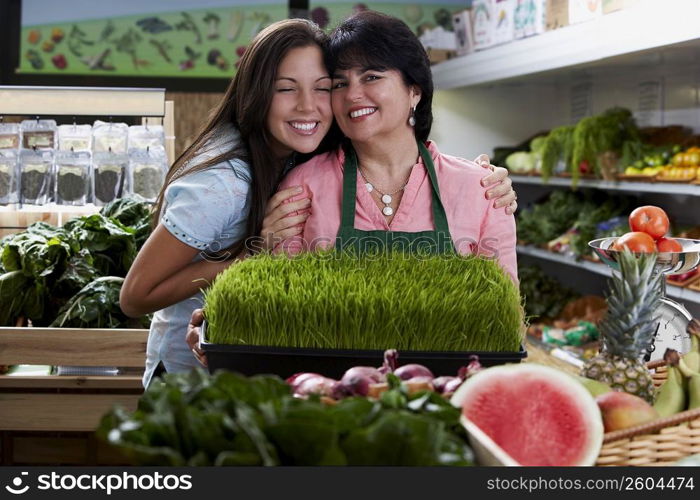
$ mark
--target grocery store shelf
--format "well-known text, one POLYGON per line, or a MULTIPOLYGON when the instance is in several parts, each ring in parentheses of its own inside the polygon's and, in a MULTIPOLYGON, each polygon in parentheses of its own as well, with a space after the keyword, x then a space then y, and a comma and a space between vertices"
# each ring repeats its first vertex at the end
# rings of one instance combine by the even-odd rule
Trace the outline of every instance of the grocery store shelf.
POLYGON ((548 76, 574 68, 616 65, 618 71, 624 71, 624 67, 657 64, 693 47, 700 45, 700 32, 697 24, 700 17, 700 3, 696 0, 667 0, 663 2, 641 0, 639 4, 627 9, 605 15, 596 20, 569 26, 446 61, 433 66, 433 77, 436 89, 446 89, 499 82, 504 80, 532 75, 548 76))
MULTIPOLYGON (((700 185, 695 184, 671 183, 612 181, 581 179, 578 183, 578 187, 594 188, 604 190, 613 191, 655 193, 678 195, 700 196, 700 185)), ((571 187, 572 182, 571 178, 555 177, 550 177, 548 181, 544 182, 540 176, 509 175, 514 184, 527 184, 545 186, 571 187)))
MULTIPOLYGON (((588 271, 607 276, 611 276, 612 270, 606 265, 584 260, 577 260, 573 257, 568 255, 555 253, 535 247, 530 246, 518 245, 516 249, 518 254, 525 255, 536 258, 549 261, 556 262, 584 269, 588 271)), ((700 293, 686 288, 681 288, 676 286, 668 285, 666 288, 666 294, 670 297, 680 300, 694 303, 700 305, 700 293)))

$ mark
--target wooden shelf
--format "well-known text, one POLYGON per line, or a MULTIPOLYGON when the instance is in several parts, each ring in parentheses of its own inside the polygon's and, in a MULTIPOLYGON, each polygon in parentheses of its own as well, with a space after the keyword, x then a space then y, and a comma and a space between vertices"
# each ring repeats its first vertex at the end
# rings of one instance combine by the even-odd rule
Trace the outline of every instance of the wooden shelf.
POLYGON ((435 89, 444 89, 496 83, 507 80, 528 78, 531 82, 550 83, 575 68, 593 68, 614 66, 617 72, 624 72, 626 67, 648 66, 676 58, 683 58, 696 51, 700 44, 700 31, 697 26, 700 15, 700 3, 696 0, 667 0, 663 2, 642 0, 638 5, 605 15, 596 20, 569 26, 446 61, 432 67, 435 89))

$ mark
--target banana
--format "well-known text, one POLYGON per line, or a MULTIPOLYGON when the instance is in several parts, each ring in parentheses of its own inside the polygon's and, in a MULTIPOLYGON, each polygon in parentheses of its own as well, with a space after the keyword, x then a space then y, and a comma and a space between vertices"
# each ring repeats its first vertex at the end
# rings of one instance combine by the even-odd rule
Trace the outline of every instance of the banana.
POLYGON ((674 366, 669 366, 667 379, 659 390, 654 405, 653 405, 661 417, 667 417, 675 414, 684 411, 686 403, 686 393, 684 387, 684 379, 678 368, 674 366))
POLYGON ((580 376, 576 376, 576 378, 589 392, 593 397, 612 391, 612 389, 606 384, 595 380, 580 376))
POLYGON ((688 405, 688 410, 700 408, 700 374, 695 374, 690 377, 688 384, 688 396, 689 400, 688 405))
POLYGON ((694 372, 700 372, 700 322, 696 319, 694 319, 688 324, 687 331, 691 338, 691 347, 690 351, 683 355, 683 360, 690 370, 694 372))

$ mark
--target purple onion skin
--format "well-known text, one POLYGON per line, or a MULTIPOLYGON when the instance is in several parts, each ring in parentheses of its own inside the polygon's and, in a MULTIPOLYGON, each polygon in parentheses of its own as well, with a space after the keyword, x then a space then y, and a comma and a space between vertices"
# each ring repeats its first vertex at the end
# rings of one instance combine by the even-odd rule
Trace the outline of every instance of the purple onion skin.
POLYGON ((316 394, 323 396, 333 396, 334 389, 338 382, 332 379, 324 377, 319 375, 320 376, 306 378, 294 388, 294 394, 300 396, 306 396, 316 394))
POLYGON ((441 394, 446 392, 445 387, 456 380, 461 384, 462 380, 458 377, 448 376, 441 376, 436 378, 432 381, 435 391, 441 394))
POLYGON ((365 397, 369 392, 370 384, 373 383, 368 377, 358 376, 354 376, 350 377, 345 377, 340 381, 339 386, 343 389, 339 389, 341 393, 347 393, 352 396, 360 396, 365 397))
POLYGON ((426 367, 422 365, 416 364, 408 364, 400 367, 395 370, 394 374, 402 380, 406 380, 411 379, 415 377, 430 377, 432 380, 434 377, 433 373, 426 367))
POLYGON ((396 349, 389 349, 384 352, 384 361, 382 366, 378 369, 382 374, 393 373, 397 366, 398 353, 396 349))
POLYGON ((454 393, 461 385, 465 381, 458 377, 453 377, 453 380, 449 381, 444 387, 443 393, 447 394, 452 393, 454 393))
POLYGON ((380 372, 377 368, 365 366, 357 366, 347 370, 341 379, 341 382, 349 380, 352 378, 357 377, 368 378, 370 383, 377 383, 385 381, 385 375, 380 372))
POLYGON ((306 372, 300 372, 302 373, 297 373, 291 376, 286 379, 286 383, 290 385, 294 391, 301 383, 303 383, 307 378, 324 377, 318 373, 306 372))

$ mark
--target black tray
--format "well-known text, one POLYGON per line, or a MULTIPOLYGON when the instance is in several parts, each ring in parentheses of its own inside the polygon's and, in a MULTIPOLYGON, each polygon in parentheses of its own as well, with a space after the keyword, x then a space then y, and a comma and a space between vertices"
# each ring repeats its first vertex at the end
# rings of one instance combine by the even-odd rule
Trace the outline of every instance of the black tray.
MULTIPOLYGON (((212 344, 206 342, 206 323, 202 328, 201 348, 206 354, 210 373, 220 370, 234 371, 248 376, 258 374, 275 374, 283 378, 302 372, 318 373, 331 378, 340 379, 347 369, 356 366, 366 366, 381 367, 384 351, 376 350, 325 349, 261 346, 212 344)), ((519 351, 492 352, 418 351, 398 351, 398 366, 416 362, 427 367, 437 376, 444 375, 457 375, 458 369, 468 364, 470 355, 477 355, 481 364, 486 367, 506 363, 517 363, 527 357, 527 352, 522 345, 519 351)))

